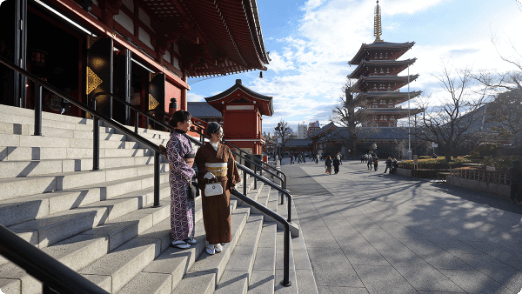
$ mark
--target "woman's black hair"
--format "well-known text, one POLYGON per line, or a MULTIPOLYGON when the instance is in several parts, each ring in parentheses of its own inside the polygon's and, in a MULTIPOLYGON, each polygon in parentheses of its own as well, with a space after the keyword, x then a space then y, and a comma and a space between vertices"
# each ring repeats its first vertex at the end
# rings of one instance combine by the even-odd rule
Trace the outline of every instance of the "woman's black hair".
POLYGON ((178 122, 184 123, 186 121, 191 119, 191 115, 188 111, 180 110, 178 111, 176 111, 172 116, 172 118, 169 124, 173 127, 176 128, 178 124, 178 122))
POLYGON ((206 131, 208 136, 211 136, 211 134, 218 133, 221 128, 221 127, 218 123, 212 122, 208 124, 206 131))

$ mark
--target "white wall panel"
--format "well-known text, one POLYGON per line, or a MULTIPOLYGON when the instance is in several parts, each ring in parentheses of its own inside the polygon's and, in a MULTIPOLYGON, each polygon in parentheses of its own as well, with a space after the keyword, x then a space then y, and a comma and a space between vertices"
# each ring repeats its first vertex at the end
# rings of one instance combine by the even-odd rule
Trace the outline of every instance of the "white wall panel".
POLYGON ((134 27, 133 20, 126 14, 123 11, 119 10, 119 14, 114 16, 114 20, 121 25, 132 34, 134 35, 134 27))
POLYGON ((140 26, 139 31, 139 38, 141 41, 152 49, 154 49, 154 47, 151 42, 151 38, 149 34, 142 28, 140 26))

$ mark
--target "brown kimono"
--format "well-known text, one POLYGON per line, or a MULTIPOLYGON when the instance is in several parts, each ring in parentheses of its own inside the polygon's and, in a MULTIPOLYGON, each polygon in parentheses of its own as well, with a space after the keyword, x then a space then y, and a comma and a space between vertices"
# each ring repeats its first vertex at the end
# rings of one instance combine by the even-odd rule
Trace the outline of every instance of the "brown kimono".
POLYGON ((230 196, 230 189, 241 181, 239 174, 233 155, 228 146, 224 145, 220 143, 217 151, 213 148, 211 144, 207 143, 198 149, 195 160, 198 170, 198 184, 202 194, 202 202, 204 226, 206 234, 206 239, 210 244, 227 243, 232 240, 231 231, 230 196), (226 163, 226 175, 217 175, 218 180, 220 181, 223 188, 224 194, 222 195, 206 197, 204 192, 206 180, 203 177, 208 171, 206 164, 213 164, 215 163, 226 163))

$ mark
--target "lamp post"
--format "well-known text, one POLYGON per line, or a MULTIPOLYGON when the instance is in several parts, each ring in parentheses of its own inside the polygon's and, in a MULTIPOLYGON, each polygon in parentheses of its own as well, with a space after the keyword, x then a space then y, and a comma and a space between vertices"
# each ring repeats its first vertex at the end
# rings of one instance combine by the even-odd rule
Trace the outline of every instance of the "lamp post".
POLYGON ((411 125, 410 106, 410 80, 409 63, 408 65, 408 141, 409 145, 408 152, 408 159, 410 160, 412 159, 411 142, 411 125))

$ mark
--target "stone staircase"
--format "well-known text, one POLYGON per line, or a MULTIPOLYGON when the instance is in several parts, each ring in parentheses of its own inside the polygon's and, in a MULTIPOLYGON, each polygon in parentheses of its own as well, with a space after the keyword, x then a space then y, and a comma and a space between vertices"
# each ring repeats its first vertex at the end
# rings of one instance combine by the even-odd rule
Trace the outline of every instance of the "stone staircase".
MULTIPOLYGON (((161 207, 153 208, 153 152, 110 127, 101 127, 100 171, 92 171, 92 120, 47 113, 43 113, 43 136, 31 136, 34 129, 34 111, 0 105, 0 223, 25 240, 111 293, 317 293, 317 289, 304 243, 302 238, 292 238, 291 265, 291 287, 283 287, 279 284, 283 277, 283 232, 274 221, 235 199, 231 200, 233 242, 223 245, 223 252, 209 257, 204 251, 205 241, 200 198, 196 200, 196 244, 186 251, 170 247, 170 189, 168 181, 169 163, 162 157, 160 183, 161 207)), ((41 284, 18 267, 0 256, 0 290, 7 294, 21 293, 25 294, 42 293, 41 284)), ((287 206, 278 204, 279 195, 268 186, 259 181, 255 190, 252 179, 247 179, 248 196, 286 217, 287 206)), ((167 144, 169 133, 152 130, 140 129, 139 134, 157 144, 167 144)), ((293 207, 293 218, 296 223, 297 216, 293 207)))

